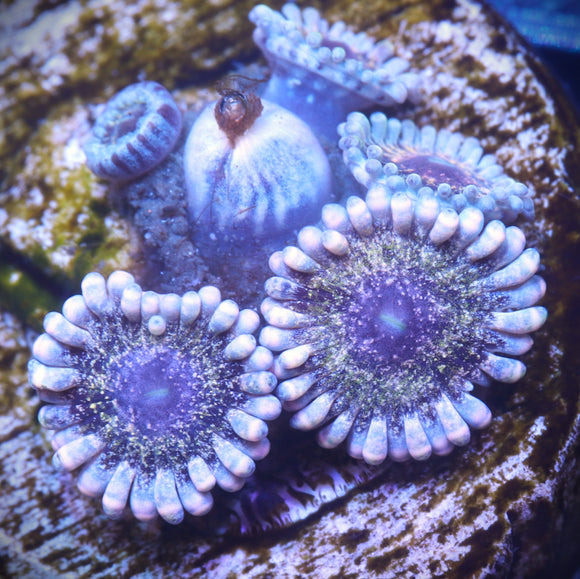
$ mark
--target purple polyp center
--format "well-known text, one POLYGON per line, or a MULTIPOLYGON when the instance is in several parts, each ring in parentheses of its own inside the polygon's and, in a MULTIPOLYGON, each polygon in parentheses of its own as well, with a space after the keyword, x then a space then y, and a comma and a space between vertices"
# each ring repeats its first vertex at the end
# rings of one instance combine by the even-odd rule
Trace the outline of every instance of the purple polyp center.
POLYGON ((155 437, 166 434, 170 426, 175 423, 180 408, 187 408, 192 403, 184 404, 188 398, 192 398, 194 391, 191 382, 191 372, 184 358, 175 351, 165 348, 153 348, 149 350, 136 350, 128 352, 111 366, 110 375, 113 379, 119 417, 125 422, 134 424, 144 434, 155 437))
POLYGON ((470 171, 457 164, 452 163, 441 157, 429 155, 418 155, 408 156, 404 154, 397 158, 389 158, 386 160, 395 162, 401 174, 406 175, 413 173, 419 174, 424 185, 436 189, 438 185, 445 183, 449 184, 453 190, 461 190, 469 185, 475 185, 481 187, 485 186, 485 182, 470 171))
POLYGON ((138 125, 139 119, 145 115, 148 106, 144 103, 136 103, 133 105, 128 107, 121 111, 115 121, 108 126, 103 142, 106 143, 114 144, 123 137, 136 131, 138 125))
POLYGON ((353 344, 352 356, 362 362, 374 360, 387 364, 395 362, 399 364, 413 358, 427 336, 432 335, 443 321, 433 308, 434 304, 428 293, 408 281, 379 275, 365 280, 356 293, 356 298, 349 307, 347 315, 348 323, 348 333, 353 344))

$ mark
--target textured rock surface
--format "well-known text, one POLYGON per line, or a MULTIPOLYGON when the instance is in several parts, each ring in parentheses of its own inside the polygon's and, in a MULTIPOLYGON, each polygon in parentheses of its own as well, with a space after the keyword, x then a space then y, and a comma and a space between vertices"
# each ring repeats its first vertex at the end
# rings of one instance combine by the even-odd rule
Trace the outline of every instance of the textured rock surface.
POLYGON ((396 115, 477 136, 515 178, 536 189, 538 219, 525 230, 532 244, 540 249, 549 292, 543 302, 551 314, 526 360, 528 375, 515 386, 493 384, 483 396, 495 415, 490 428, 474 437, 470 446, 423 464, 389 465, 384 475, 294 527, 255 540, 216 535, 189 522, 177 527, 106 520, 98 503, 80 496, 70 476, 53 471, 48 444, 35 419, 39 402, 26 383, 27 342, 33 335, 22 322, 34 322, 77 287, 79 278, 92 268, 105 272, 132 264, 139 249, 130 220, 114 209, 106 187, 84 168, 79 143, 89 126, 92 107, 142 74, 172 87, 190 82, 206 82, 232 60, 252 53, 246 13, 255 2, 113 2, 63 3, 41 14, 43 2, 16 2, 0 21, 11 28, 10 39, 3 33, 0 104, 5 124, 0 152, 4 172, 0 208, 0 302, 0 575, 8 577, 211 576, 283 577, 308 576, 341 577, 537 577, 570 575, 578 556, 573 542, 580 532, 579 401, 580 281, 577 262, 580 246, 580 132, 576 120, 538 62, 494 16, 475 2, 398 2, 331 2, 326 15, 341 18, 378 36, 390 35, 400 54, 424 72, 423 102, 396 115))

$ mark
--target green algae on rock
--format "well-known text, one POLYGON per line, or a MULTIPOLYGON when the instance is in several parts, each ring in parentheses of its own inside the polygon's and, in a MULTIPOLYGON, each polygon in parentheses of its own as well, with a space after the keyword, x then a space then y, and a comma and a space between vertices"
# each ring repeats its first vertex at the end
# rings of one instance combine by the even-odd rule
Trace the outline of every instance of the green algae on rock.
POLYGON ((24 0, 0 8, 0 81, 4 88, 0 100, 0 159, 2 163, 0 181, 18 171, 18 164, 14 159, 39 122, 55 104, 73 93, 91 95, 103 89, 103 82, 106 78, 108 96, 142 76, 172 87, 178 82, 193 82, 201 75, 219 68, 253 50, 250 36, 251 26, 246 15, 254 4, 253 0, 222 0, 210 2, 203 0, 141 0, 130 4, 122 0, 92 0, 83 3, 72 1, 47 10, 45 3, 38 0, 24 0))
MULTIPOLYGON (((100 515, 97 506, 81 497, 67 475, 57 475, 49 464, 49 450, 35 420, 38 401, 25 385, 24 363, 28 357, 24 328, 6 312, 0 325, 1 357, 0 378, 4 431, 0 444, 0 462, 4 484, 0 509, 0 571, 8 577, 92 577, 179 574, 191 577, 241 575, 248 577, 315 575, 385 577, 456 577, 570 575, 574 555, 569 549, 580 528, 579 474, 573 458, 579 449, 579 363, 577 354, 580 326, 577 321, 579 286, 575 273, 580 242, 580 174, 580 133, 576 119, 535 58, 492 13, 474 1, 420 3, 372 1, 363 5, 345 1, 332 2, 325 17, 343 19, 377 36, 389 35, 403 55, 424 72, 423 106, 409 106, 405 114, 416 122, 478 136, 512 175, 537 191, 536 223, 526 227, 526 234, 541 251, 549 290, 544 302, 550 313, 546 328, 537 334, 535 349, 524 358, 529 372, 517 387, 492 385, 485 400, 496 416, 489 429, 476 437, 471 447, 421 465, 389 465, 382 477, 324 509, 302 524, 253 540, 218 536, 189 522, 178 528, 136 526, 125 521, 110 522, 100 515)), ((21 131, 20 144, 30 136, 22 106, 11 113, 21 131)), ((111 69, 101 65, 87 91, 110 80, 111 69)), ((203 50, 209 59, 221 66, 221 47, 213 43, 203 50)), ((137 9, 115 1, 118 19, 133 18, 137 9)), ((110 93, 135 79, 130 68, 111 84, 110 93)), ((153 32, 147 50, 160 53, 162 36, 153 32)), ((179 75, 167 66, 162 80, 170 85, 179 75)), ((227 17, 230 3, 206 4, 227 17)), ((135 56, 138 38, 127 39, 128 51, 135 56)), ((58 195, 59 181, 50 181, 50 196, 58 195)), ((54 108, 56 99, 48 101, 38 118, 54 108)), ((20 200, 35 200, 23 186, 20 200)), ((37 91, 23 103, 39 102, 37 91)), ((14 159, 19 171, 24 164, 22 158, 14 159)))
MULTIPOLYGON (((87 109, 73 103, 60 106, 48 117, 28 143, 24 160, 18 175, 0 198, 0 234, 4 245, 14 254, 20 255, 29 268, 59 281, 78 282, 87 270, 96 268, 107 271, 130 266, 132 240, 130 227, 108 203, 106 188, 96 180, 85 165, 80 143, 89 129, 87 109)), ((9 280, 2 279, 2 292, 10 292, 9 280)), ((15 293, 15 300, 30 300, 30 296, 15 293)))
POLYGON ((42 320, 46 312, 57 307, 58 303, 51 286, 49 278, 44 278, 40 284, 37 277, 31 275, 26 269, 13 262, 14 255, 5 248, 0 251, 0 303, 19 319, 23 320, 38 331, 42 326, 42 320))

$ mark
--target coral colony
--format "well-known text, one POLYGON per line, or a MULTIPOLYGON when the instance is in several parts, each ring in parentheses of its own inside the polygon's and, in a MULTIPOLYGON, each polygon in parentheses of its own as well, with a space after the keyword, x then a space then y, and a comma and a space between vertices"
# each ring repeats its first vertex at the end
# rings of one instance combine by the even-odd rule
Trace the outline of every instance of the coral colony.
MULTIPOLYGON (((477 139, 371 112, 370 118, 357 109, 394 108, 409 98, 421 106, 413 64, 397 57, 391 44, 350 30, 343 22, 330 25, 315 9, 286 4, 280 14, 261 4, 250 12, 255 38, 272 72, 262 96, 240 89, 221 90, 221 98, 204 109, 192 126, 183 149, 183 181, 191 224, 189 238, 228 245, 297 234, 295 245, 281 243, 268 262, 274 276, 267 279, 260 313, 240 307, 214 286, 191 288, 182 295, 143 291, 130 273, 88 274, 82 282, 82 294, 65 301, 62 313, 48 313, 30 361, 30 381, 44 402, 38 421, 53 433, 54 463, 71 471, 79 469, 78 488, 88 496, 101 496, 106 515, 120 516, 128 503, 138 520, 160 517, 173 524, 183 521, 185 511, 202 516, 213 507, 212 487, 235 493, 248 483, 238 502, 242 531, 286 524, 308 516, 315 507, 294 502, 284 489, 271 487, 265 504, 275 495, 285 508, 269 517, 260 512, 260 489, 252 480, 255 463, 269 454, 268 425, 285 408, 294 429, 313 431, 322 448, 342 447, 353 459, 354 485, 373 476, 372 465, 446 454, 470 440, 470 428, 484 429, 491 421, 491 410, 471 392, 494 381, 514 383, 525 374, 525 365, 515 357, 532 348, 530 333, 541 327, 548 312, 536 304, 545 292, 545 282, 537 274, 540 256, 513 222, 534 217, 532 192, 506 175, 491 154, 485 154, 477 139), (337 178, 328 159, 328 142, 344 158, 348 179, 337 178)), ((128 86, 109 102, 85 146, 88 166, 99 177, 124 183, 153 170, 176 148, 182 129, 181 114, 170 93, 153 81, 128 86)), ((314 495, 322 490, 305 472, 303 485, 314 495)), ((339 493, 348 485, 331 475, 339 493)))

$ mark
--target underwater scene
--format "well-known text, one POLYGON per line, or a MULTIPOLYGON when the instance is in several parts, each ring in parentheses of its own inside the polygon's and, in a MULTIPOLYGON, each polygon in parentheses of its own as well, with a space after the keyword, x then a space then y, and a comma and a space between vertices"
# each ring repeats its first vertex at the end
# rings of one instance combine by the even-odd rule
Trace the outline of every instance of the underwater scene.
POLYGON ((579 71, 560 81, 553 51, 580 52, 580 14, 556 18, 564 3, 492 6, 476 0, 279 2, 216 0, 15 1, 0 8, 0 572, 2 578, 211 577, 514 578, 577 577, 580 560, 580 118, 573 95, 579 71), (549 34, 536 23, 544 16, 549 34))

